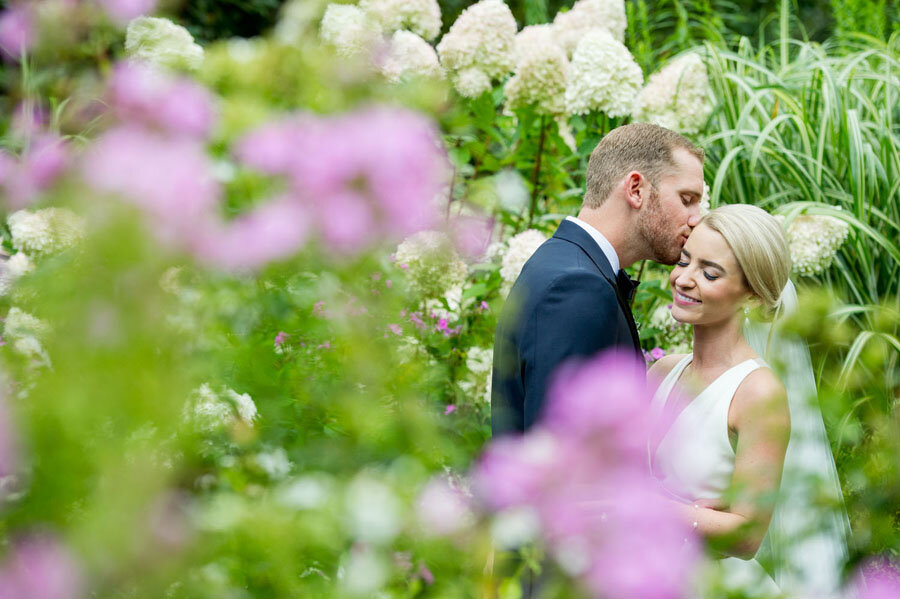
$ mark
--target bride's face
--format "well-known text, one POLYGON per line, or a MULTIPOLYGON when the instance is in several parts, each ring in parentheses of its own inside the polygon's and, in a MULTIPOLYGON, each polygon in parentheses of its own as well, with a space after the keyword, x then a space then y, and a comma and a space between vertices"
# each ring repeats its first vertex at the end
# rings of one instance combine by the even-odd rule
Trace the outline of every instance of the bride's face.
POLYGON ((721 234, 701 223, 693 231, 684 245, 679 260, 670 274, 670 283, 673 295, 672 316, 678 321, 690 324, 713 324, 735 317, 751 294, 746 285, 743 274, 729 246, 721 234))

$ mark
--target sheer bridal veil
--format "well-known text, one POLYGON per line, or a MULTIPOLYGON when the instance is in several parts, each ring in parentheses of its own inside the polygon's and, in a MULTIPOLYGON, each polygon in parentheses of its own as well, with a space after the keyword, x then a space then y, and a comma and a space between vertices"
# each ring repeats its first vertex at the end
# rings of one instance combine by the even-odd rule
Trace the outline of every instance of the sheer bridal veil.
MULTIPOLYGON (((844 507, 840 483, 818 402, 809 349, 804 341, 780 333, 776 324, 747 321, 744 325, 744 334, 753 349, 770 364, 781 377, 787 391, 791 423, 790 439, 786 453, 780 492, 769 528, 758 555, 759 560, 770 569, 776 582, 788 597, 800 599, 839 597, 842 571, 848 556, 849 521, 844 507)), ((792 313, 798 306, 796 288, 789 280, 783 292, 778 319, 792 313)))

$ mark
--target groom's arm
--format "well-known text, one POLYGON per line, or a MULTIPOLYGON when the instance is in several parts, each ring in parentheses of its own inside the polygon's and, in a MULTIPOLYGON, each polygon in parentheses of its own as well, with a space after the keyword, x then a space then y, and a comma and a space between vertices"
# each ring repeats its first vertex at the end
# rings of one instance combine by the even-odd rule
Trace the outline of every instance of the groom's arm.
POLYGON ((524 420, 526 430, 540 417, 553 376, 560 364, 572 358, 587 358, 618 343, 619 306, 614 289, 604 277, 582 272, 562 274, 545 290, 526 326, 523 379, 525 391, 524 420))

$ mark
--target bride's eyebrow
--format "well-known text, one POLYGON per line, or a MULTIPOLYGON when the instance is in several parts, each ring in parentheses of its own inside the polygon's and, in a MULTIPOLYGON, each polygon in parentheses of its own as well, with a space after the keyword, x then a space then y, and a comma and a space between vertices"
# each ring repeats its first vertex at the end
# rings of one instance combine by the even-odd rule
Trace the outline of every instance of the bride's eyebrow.
MULTIPOLYGON (((707 260, 703 259, 699 259, 699 261, 702 266, 706 266, 718 269, 727 275, 727 270, 723 267, 717 263, 707 260)), ((686 249, 682 248, 682 252, 686 257, 690 259, 691 257, 690 253, 686 249)))

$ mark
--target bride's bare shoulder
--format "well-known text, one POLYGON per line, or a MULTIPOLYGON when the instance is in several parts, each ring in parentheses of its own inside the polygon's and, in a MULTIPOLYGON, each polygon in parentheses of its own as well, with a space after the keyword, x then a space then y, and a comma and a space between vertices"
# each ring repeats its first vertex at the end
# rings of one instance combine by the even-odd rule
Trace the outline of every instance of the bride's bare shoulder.
POLYGON ((659 382, 661 382, 686 354, 673 354, 664 356, 653 363, 648 371, 648 379, 652 380, 655 379, 657 386, 659 382))

